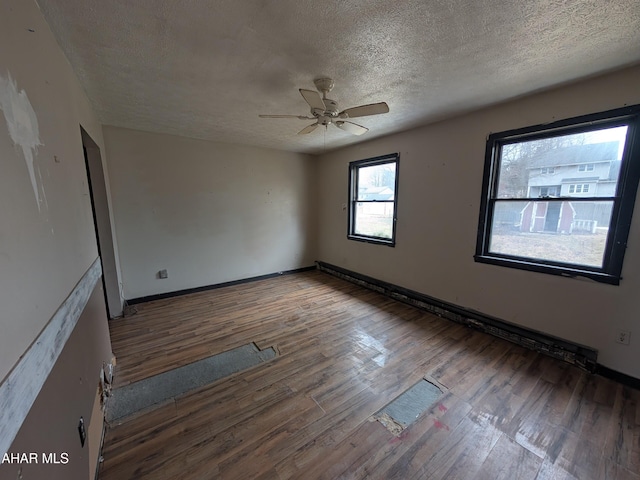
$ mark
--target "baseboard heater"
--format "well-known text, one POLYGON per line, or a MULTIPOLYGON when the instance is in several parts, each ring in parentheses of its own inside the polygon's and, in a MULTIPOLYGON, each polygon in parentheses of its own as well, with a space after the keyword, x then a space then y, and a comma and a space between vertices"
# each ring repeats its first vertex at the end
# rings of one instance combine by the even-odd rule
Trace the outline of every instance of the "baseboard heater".
POLYGON ((317 260, 316 264, 319 270, 350 282, 378 292, 394 299, 455 322, 504 339, 511 342, 578 366, 592 373, 596 373, 598 368, 597 359, 597 350, 532 330, 453 304, 389 283, 317 260))

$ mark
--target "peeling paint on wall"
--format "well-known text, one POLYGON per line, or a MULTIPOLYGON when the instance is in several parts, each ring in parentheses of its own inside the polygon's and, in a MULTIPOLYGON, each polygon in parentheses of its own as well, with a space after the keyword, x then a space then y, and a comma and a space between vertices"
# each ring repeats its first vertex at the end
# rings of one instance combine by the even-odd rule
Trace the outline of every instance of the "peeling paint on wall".
POLYGON ((34 157, 37 151, 37 147, 42 145, 39 139, 39 129, 36 115, 25 91, 18 91, 17 85, 8 72, 6 77, 0 75, 0 108, 3 112, 11 139, 15 145, 21 147, 28 170, 39 211, 43 201, 46 208, 46 199, 42 185, 42 179, 39 168, 36 176, 36 167, 34 163, 34 157), (42 189, 42 199, 40 194, 42 189))

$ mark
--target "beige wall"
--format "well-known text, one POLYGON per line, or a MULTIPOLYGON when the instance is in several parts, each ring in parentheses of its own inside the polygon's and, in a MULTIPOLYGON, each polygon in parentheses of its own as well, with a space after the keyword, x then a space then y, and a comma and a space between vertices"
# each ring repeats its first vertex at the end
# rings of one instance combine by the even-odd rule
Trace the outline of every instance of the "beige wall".
POLYGON ((521 325, 599 349, 599 363, 640 379, 640 274, 640 207, 637 202, 623 269, 623 279, 619 287, 584 280, 565 278, 489 265, 474 262, 486 137, 492 133, 640 103, 640 66, 529 97, 414 130, 365 143, 322 156, 318 162, 319 221, 318 259, 521 325), (387 154, 400 151, 397 240, 395 248, 346 240, 347 213, 340 206, 347 201, 347 166, 350 161, 387 154), (630 347, 614 343, 614 332, 620 328, 632 331, 630 347))
MULTIPOLYGON (((47 369, 35 368, 9 385, 6 379, 15 366, 48 351, 51 346, 34 342, 71 293, 98 256, 80 130, 81 125, 104 152, 101 127, 75 76, 33 0, 3 0, 0 4, 0 166, 0 404, 16 397, 15 392, 22 392, 24 385, 47 383, 30 412, 30 400, 22 399, 22 411, 9 411, 11 418, 37 418, 36 426, 18 448, 43 445, 42 432, 50 432, 47 441, 64 445, 77 441, 76 426, 80 415, 90 416, 103 359, 108 361, 110 346, 105 308, 101 290, 91 307, 90 321, 82 326, 84 334, 69 348, 92 352, 101 358, 89 357, 63 364, 53 376, 47 369), (62 389, 67 400, 61 401, 53 393, 62 389), (80 378, 87 388, 77 385, 80 378)), ((17 478, 13 469, 6 478, 17 478)), ((88 465, 84 465, 81 472, 86 473, 88 465)))
POLYGON ((107 152, 125 295, 128 299, 214 284, 313 265, 315 259, 314 208, 315 159, 305 155, 244 146, 210 142, 112 127, 103 127, 107 152), (157 271, 168 269, 168 279, 157 279, 157 271))
MULTIPOLYGON (((81 124, 104 152, 101 128, 68 62, 59 48, 34 1, 8 0, 0 4, 0 45, 8 47, 0 49, 0 77, 6 80, 10 77, 32 106, 37 122, 39 146, 31 150, 40 203, 39 208, 23 150, 11 137, 5 115, 0 113, 0 303, 0 381, 4 377, 47 323, 97 256, 97 250, 80 131, 81 124)), ((20 123, 22 129, 34 130, 17 119, 24 117, 17 113, 13 124, 20 123)), ((7 96, 7 84, 0 94, 7 96)))
POLYGON ((99 372, 103 362, 109 362, 111 355, 107 323, 104 319, 105 304, 102 284, 98 282, 75 328, 10 448, 9 453, 33 452, 39 456, 38 461, 25 464, 0 464, 0 480, 14 480, 18 478, 52 480, 71 480, 94 479, 99 455, 96 445, 100 445, 103 426, 102 410, 95 408, 99 372), (42 453, 48 454, 55 453, 59 459, 62 453, 68 454, 68 464, 43 464, 42 453), (81 416, 84 420, 87 438, 84 448, 80 442, 77 427, 81 416))

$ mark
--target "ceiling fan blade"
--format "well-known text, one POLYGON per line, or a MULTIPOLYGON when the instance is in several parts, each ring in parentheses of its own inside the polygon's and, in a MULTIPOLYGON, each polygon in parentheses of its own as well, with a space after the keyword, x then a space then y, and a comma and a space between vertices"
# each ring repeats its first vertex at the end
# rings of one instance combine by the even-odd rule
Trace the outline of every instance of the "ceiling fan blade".
POLYGON ((307 90, 303 89, 299 89, 302 96, 312 109, 320 109, 323 111, 327 110, 324 102, 317 91, 307 90))
POLYGON ((339 114, 339 118, 353 118, 372 115, 387 113, 389 112, 389 107, 384 101, 379 103, 371 104, 354 107, 346 109, 339 114))
POLYGON ((362 126, 356 124, 352 122, 344 121, 338 121, 334 123, 337 127, 354 135, 361 135, 367 132, 369 130, 362 126))
POLYGON ((316 129, 318 125, 317 121, 315 124, 313 124, 309 125, 298 132, 299 135, 303 134, 307 134, 310 133, 316 129))
POLYGON ((305 116, 297 115, 264 115, 260 114, 259 117, 262 118, 295 118, 303 120, 313 120, 316 118, 314 117, 305 116))

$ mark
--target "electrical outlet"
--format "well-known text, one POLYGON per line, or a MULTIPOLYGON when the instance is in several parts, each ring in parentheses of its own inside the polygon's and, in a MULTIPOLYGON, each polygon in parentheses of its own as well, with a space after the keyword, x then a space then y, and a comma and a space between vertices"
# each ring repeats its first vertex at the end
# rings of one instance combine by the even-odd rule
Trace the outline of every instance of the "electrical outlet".
POLYGON ((624 330, 618 330, 616 334, 616 341, 617 343, 625 345, 629 345, 631 332, 624 330))
POLYGON ((163 269, 158 272, 158 278, 160 279, 164 279, 168 278, 168 273, 166 269, 163 269))

